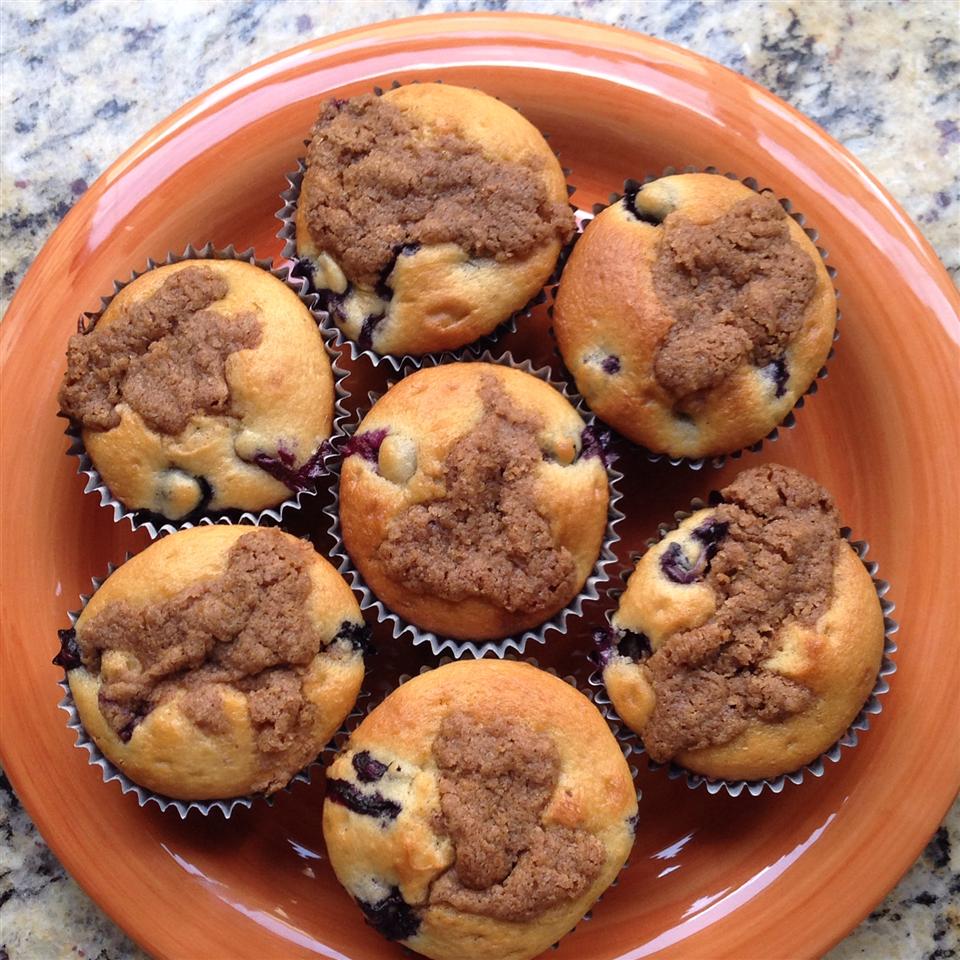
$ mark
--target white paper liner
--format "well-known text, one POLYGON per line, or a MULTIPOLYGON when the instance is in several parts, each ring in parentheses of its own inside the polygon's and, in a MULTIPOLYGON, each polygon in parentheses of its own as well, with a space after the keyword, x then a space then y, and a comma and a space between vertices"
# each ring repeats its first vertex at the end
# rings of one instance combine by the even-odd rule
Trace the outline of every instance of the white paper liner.
MULTIPOLYGON (((289 793, 296 783, 310 784, 315 771, 324 765, 323 759, 332 744, 349 728, 353 728, 366 714, 364 703, 369 696, 368 692, 361 690, 352 709, 330 741, 307 766, 292 776, 288 784, 271 796, 256 794, 210 801, 187 801, 169 797, 144 788, 129 778, 104 756, 95 742, 87 733, 78 712, 66 676, 57 682, 64 694, 57 706, 67 714, 67 727, 77 733, 74 746, 88 752, 88 764, 99 767, 104 783, 117 782, 123 794, 133 793, 140 808, 154 802, 163 812, 172 809, 184 820, 191 812, 206 816, 215 810, 228 820, 237 809, 249 809, 257 799, 271 806, 279 793, 289 793)), ((93 595, 121 564, 108 563, 106 576, 92 578, 91 593, 80 595, 81 604, 78 610, 68 612, 71 629, 75 628, 77 620, 93 595)), ((124 563, 134 555, 127 552, 124 563)))
MULTIPOLYGON (((78 473, 87 477, 83 493, 99 493, 101 506, 112 508, 114 523, 126 518, 134 531, 144 527, 153 540, 161 534, 210 523, 281 523, 285 513, 300 509, 304 497, 316 496, 317 489, 301 490, 275 506, 258 511, 230 509, 205 513, 198 517, 176 521, 144 509, 130 509, 114 497, 87 453, 78 425, 70 421, 64 433, 71 441, 66 455, 79 458, 78 473)), ((316 295, 308 292, 306 280, 294 277, 288 267, 273 267, 272 261, 256 258, 252 247, 239 253, 232 244, 221 250, 209 243, 199 249, 189 244, 183 254, 169 253, 164 261, 149 259, 145 269, 132 272, 129 279, 115 282, 112 295, 101 298, 101 309, 94 313, 85 313, 81 321, 86 330, 92 329, 119 291, 141 276, 160 266, 196 259, 216 259, 245 261, 263 269, 292 289, 315 318, 316 295)), ((331 435, 324 443, 328 449, 320 458, 325 471, 335 455, 333 443, 349 415, 344 404, 351 395, 345 384, 350 372, 339 365, 339 354, 332 348, 330 335, 321 328, 325 349, 330 360, 335 390, 331 435)))
MULTIPOLYGON (((648 769, 653 770, 667 769, 669 780, 684 779, 689 788, 694 789, 704 786, 709 794, 714 795, 722 791, 735 798, 745 791, 752 796, 757 796, 766 790, 779 795, 787 782, 801 784, 806 773, 818 778, 825 774, 827 761, 835 763, 841 759, 843 749, 858 746, 860 732, 869 729, 871 716, 881 713, 883 704, 878 699, 890 689, 886 678, 897 671, 891 656, 899 649, 893 637, 900 627, 890 616, 896 605, 885 598, 891 584, 876 577, 880 564, 866 559, 869 545, 866 541, 851 539, 852 533, 848 526, 840 529, 841 537, 850 544, 870 575, 881 606, 884 626, 884 648, 876 682, 863 706, 844 734, 816 759, 797 770, 760 780, 718 780, 699 775, 674 763, 659 763, 648 758, 648 769)), ((606 717, 619 718, 603 683, 603 667, 599 666, 589 677, 588 684, 597 689, 596 704, 606 717)), ((681 522, 709 504, 697 498, 692 501, 690 511, 676 511, 674 523, 658 525, 659 536, 648 541, 647 548, 659 542, 670 532, 677 529, 681 522)), ((646 754, 640 736, 621 721, 620 734, 632 753, 646 754)), ((608 597, 618 603, 606 612, 607 629, 613 633, 612 617, 626 586, 608 589, 608 597)), ((621 573, 619 579, 625 585, 644 551, 633 551, 630 556, 630 564, 621 573)))
MULTIPOLYGON (((536 658, 519 656, 509 652, 502 659, 529 664, 562 680, 579 691, 597 708, 617 742, 623 754, 635 786, 639 769, 629 760, 634 751, 629 739, 623 735, 624 726, 620 718, 602 705, 603 688, 592 684, 592 676, 585 681, 577 672, 562 674, 554 667, 544 667, 536 658)), ((339 754, 349 749, 349 738, 364 719, 383 702, 390 693, 412 679, 455 661, 454 657, 442 656, 436 664, 421 666, 416 674, 403 673, 398 677, 396 686, 366 701, 362 709, 352 713, 343 727, 325 748, 322 757, 324 767, 328 768, 339 754)), ((619 884, 621 874, 631 866, 632 848, 631 853, 607 888, 597 898, 581 919, 564 937, 569 936, 581 922, 587 922, 593 919, 593 911, 602 901, 607 890, 619 884)), ((636 793, 638 809, 642 800, 642 792, 637 786, 636 793)), ((551 945, 552 950, 559 947, 559 941, 551 945)), ((634 821, 639 819, 639 812, 634 821)))
MULTIPOLYGON (((323 510, 330 518, 329 532, 335 543, 330 557, 339 561, 337 568, 359 595, 361 610, 374 609, 378 623, 391 622, 393 639, 409 634, 415 647, 427 643, 434 655, 450 654, 457 658, 468 655, 479 659, 490 653, 502 658, 510 649, 522 655, 530 642, 546 643, 546 634, 552 631, 566 633, 568 617, 582 617, 583 603, 600 599, 598 585, 609 581, 608 566, 617 560, 612 546, 621 539, 615 528, 625 516, 616 506, 623 496, 618 486, 624 475, 613 467, 611 453, 604 448, 603 456, 608 479, 609 500, 606 531, 595 567, 578 594, 565 608, 539 626, 517 635, 497 640, 474 641, 443 637, 417 626, 386 607, 368 586, 344 546, 339 522, 339 483, 342 460, 330 467, 335 480, 331 487, 332 503, 323 510)), ((495 363, 532 374, 556 389, 575 407, 588 428, 595 429, 598 421, 587 410, 581 397, 564 382, 555 380, 549 367, 534 368, 530 360, 516 361, 509 351, 496 357, 487 352, 470 360, 451 354, 422 358, 411 363, 406 375, 426 367, 439 366, 449 362, 472 362, 495 363)), ((353 434, 359 426, 366 411, 361 409, 346 427, 341 442, 353 434)), ((370 392, 368 410, 383 394, 370 392)))
MULTIPOLYGON (((656 463, 664 461, 675 467, 684 466, 696 471, 707 465, 719 470, 730 460, 738 460, 747 452, 759 452, 766 442, 774 442, 779 438, 781 430, 792 429, 796 426, 795 412, 803 408, 806 397, 818 393, 819 382, 829 376, 827 365, 835 354, 836 346, 831 346, 825 361, 806 390, 802 393, 784 419, 762 438, 736 451, 721 455, 696 458, 684 457, 672 457, 664 453, 656 453, 630 440, 613 426, 598 418, 627 443, 644 453, 649 462, 656 463)), ((626 193, 666 176, 691 173, 707 173, 738 181, 757 193, 777 194, 770 187, 761 187, 754 177, 742 178, 731 172, 721 173, 718 168, 711 166, 703 168, 688 165, 680 169, 668 166, 658 175, 648 175, 641 181, 629 179, 624 182, 623 193, 611 193, 607 204, 594 204, 592 211, 576 210, 578 233, 562 262, 564 266, 573 246, 596 215, 621 200, 626 193)), ((777 197, 778 201, 788 215, 802 227, 804 232, 816 247, 834 287, 835 298, 839 299, 840 293, 836 286, 837 269, 827 263, 828 251, 818 245, 819 233, 817 229, 806 225, 805 215, 794 210, 789 198, 777 197)), ((555 351, 564 376, 575 382, 557 347, 555 351)), ((838 306, 833 337, 834 345, 839 338, 840 311, 838 306)), ((552 302, 548 309, 548 316, 552 319, 555 306, 552 302)), ((554 302, 559 288, 555 287, 552 292, 554 302)))

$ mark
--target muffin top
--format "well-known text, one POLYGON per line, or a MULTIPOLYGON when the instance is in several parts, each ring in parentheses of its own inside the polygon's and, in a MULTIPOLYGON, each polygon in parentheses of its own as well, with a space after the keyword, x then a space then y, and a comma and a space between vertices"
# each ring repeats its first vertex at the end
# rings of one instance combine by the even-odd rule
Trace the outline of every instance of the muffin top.
POLYGON ((344 447, 339 511, 345 546, 369 585, 386 605, 420 627, 448 636, 467 639, 498 639, 546 621, 575 597, 597 561, 606 524, 608 498, 606 473, 599 442, 563 395, 535 376, 497 364, 459 363, 423 369, 403 379, 378 400, 344 447))
POLYGON ((816 758, 842 735, 860 710, 875 682, 883 647, 882 611, 868 571, 841 535, 836 509, 828 493, 808 476, 771 463, 744 472, 722 491, 717 505, 697 511, 641 558, 613 617, 614 647, 606 652, 604 679, 615 707, 627 724, 639 733, 652 760, 675 761, 693 771, 722 779, 757 779, 791 771, 816 758))
POLYGON ((631 776, 618 745, 596 708, 574 687, 528 664, 498 660, 458 661, 419 676, 400 687, 364 720, 329 769, 323 829, 334 871, 377 930, 431 958, 531 958, 569 931, 616 875, 631 848, 637 805, 631 776))
POLYGON ((331 434, 334 402, 333 376, 322 337, 310 312, 285 283, 251 263, 229 260, 191 260, 150 270, 119 291, 94 326, 69 338, 66 372, 58 395, 61 409, 81 430, 86 449, 112 494, 130 509, 144 509, 175 521, 200 510, 261 509, 280 503, 294 491, 313 485, 319 465, 321 444, 331 434))
POLYGON ((603 211, 586 230, 564 271, 555 311, 555 328, 563 357, 592 409, 624 435, 658 453, 696 457, 733 452, 766 436, 787 414, 827 360, 836 319, 835 298, 829 276, 813 243, 770 193, 755 193, 742 183, 707 173, 666 177, 630 190, 620 201, 603 211))
POLYGON ((431 82, 399 87, 378 97, 371 94, 325 102, 313 130, 297 212, 297 252, 307 260, 316 288, 327 291, 326 304, 346 335, 377 352, 418 354, 459 347, 486 333, 523 306, 542 288, 574 226, 562 170, 540 133, 516 111, 480 91, 431 82))
POLYGON ((353 706, 362 679, 364 627, 356 601, 341 576, 306 543, 277 529, 219 525, 199 527, 160 539, 115 571, 88 602, 72 630, 62 632, 62 650, 56 661, 65 668, 83 725, 106 756, 134 781, 162 794, 183 799, 221 798, 257 792, 273 793, 316 756, 353 706))

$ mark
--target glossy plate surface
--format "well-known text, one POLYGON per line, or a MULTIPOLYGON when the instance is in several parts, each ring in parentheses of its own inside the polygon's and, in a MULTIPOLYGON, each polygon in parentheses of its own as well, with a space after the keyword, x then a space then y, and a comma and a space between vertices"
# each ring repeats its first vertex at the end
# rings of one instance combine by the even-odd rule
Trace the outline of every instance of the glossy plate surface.
MULTIPOLYGON (((320 828, 321 783, 298 785, 269 809, 263 802, 225 822, 218 816, 184 822, 122 796, 75 748, 57 704, 56 634, 94 575, 146 543, 84 494, 55 412, 65 344, 80 311, 95 309, 115 278, 189 244, 254 245, 259 256, 279 255, 274 212, 321 99, 420 78, 475 85, 517 106, 552 138, 578 189, 574 199, 585 210, 634 177, 675 165, 714 165, 774 188, 818 227, 841 289, 842 335, 828 378, 780 440, 717 471, 695 473, 626 454, 622 562, 671 514, 761 459, 772 457, 808 472, 830 487, 856 537, 868 540, 897 605, 900 653, 883 712, 840 763, 777 796, 711 797, 640 765, 641 817, 631 868, 555 954, 558 958, 818 956, 856 924, 909 867, 944 813, 960 782, 955 705, 960 673, 955 516, 959 515, 957 297, 935 255, 899 207, 846 151, 773 95, 710 61, 642 36, 577 21, 519 15, 457 15, 376 25, 310 43, 251 68, 188 104, 131 149, 83 196, 38 256, 11 306, 2 331, 3 595, 2 760, 18 793, 57 855, 91 895, 150 952, 160 957, 401 957, 365 926, 328 869, 320 828)), ((564 670, 572 668, 603 608, 597 603, 568 636, 528 652, 564 670)), ((542 308, 535 321, 502 345, 542 363, 552 357, 542 308)), ((414 661, 384 641, 372 678, 380 684, 414 661)), ((329 549, 317 502, 296 521, 329 549)), ((356 399, 383 382, 359 364, 350 384, 356 399)))

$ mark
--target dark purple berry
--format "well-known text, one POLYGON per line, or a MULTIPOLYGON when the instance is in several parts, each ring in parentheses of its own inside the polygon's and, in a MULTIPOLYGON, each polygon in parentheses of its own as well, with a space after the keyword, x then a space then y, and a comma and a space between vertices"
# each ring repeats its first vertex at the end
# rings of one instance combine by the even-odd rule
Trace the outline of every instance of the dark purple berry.
POLYGON ((377 462, 379 449, 388 432, 387 428, 382 428, 351 436, 343 445, 343 458, 358 455, 371 462, 377 462))
POLYGON ((368 751, 361 751, 353 756, 352 764, 360 781, 364 783, 369 783, 377 781, 387 772, 388 765, 376 760, 368 751))
POLYGON ((696 527, 692 532, 692 536, 707 546, 716 545, 719 541, 725 537, 728 531, 728 524, 711 517, 706 520, 696 527))
POLYGON ((355 786, 347 781, 339 779, 327 779, 327 798, 332 802, 346 807, 356 813, 377 818, 394 819, 399 815, 401 808, 400 804, 384 797, 379 792, 363 793, 355 786))
MULTIPOLYGON (((351 291, 349 283, 347 287, 341 294, 327 289, 318 291, 318 307, 329 314, 337 323, 341 324, 345 322, 346 318, 344 307, 345 302, 351 291)), ((314 275, 315 267, 311 262, 307 261, 309 274, 311 281, 314 275)))
POLYGON ((337 633, 330 642, 332 643, 342 639, 348 641, 354 649, 364 654, 371 651, 370 635, 371 631, 366 623, 357 623, 350 621, 343 621, 337 633))
POLYGON ((696 562, 692 563, 687 557, 679 543, 674 542, 665 550, 660 559, 660 566, 663 573, 672 581, 679 584, 690 584, 700 579, 705 571, 707 563, 706 549, 701 552, 696 562))
POLYGON ((53 658, 52 664, 62 667, 66 672, 82 666, 81 652, 76 637, 76 633, 73 628, 57 630, 60 643, 60 652, 53 658))
POLYGON ((369 924, 388 940, 405 940, 417 935, 421 921, 418 916, 402 897, 398 888, 394 887, 388 897, 376 903, 357 901, 369 924))
POLYGON ((779 398, 785 395, 789 375, 786 362, 784 358, 780 358, 762 368, 762 372, 771 379, 773 380, 775 387, 775 397, 779 398))
POLYGON ((619 357, 613 354, 609 355, 602 361, 601 366, 602 370, 607 374, 612 375, 617 373, 621 370, 621 365, 619 357))
POLYGON ((615 630, 612 627, 608 626, 597 630, 593 632, 593 638, 596 648, 596 653, 595 658, 601 668, 605 668, 615 653, 617 635, 615 630))
POLYGON ((597 430, 594 426, 586 426, 581 433, 581 447, 580 454, 581 458, 598 457, 605 467, 609 467, 617 458, 610 448, 611 437, 608 431, 597 430))
POLYGON ((648 637, 643 633, 626 630, 623 630, 617 644, 617 653, 638 663, 652 654, 652 648, 648 637))
POLYGON ((626 190, 624 198, 625 207, 634 218, 640 221, 653 225, 660 225, 663 220, 649 213, 641 211, 636 207, 636 198, 642 186, 634 181, 630 181, 626 186, 626 190))
MULTIPOLYGON (((384 318, 384 314, 378 315, 369 315, 364 319, 358 339, 358 345, 363 349, 372 349, 372 338, 375 328, 384 318)), ((379 289, 378 287, 378 294, 383 296, 379 289)))
POLYGON ((254 456, 254 463, 266 472, 295 492, 314 489, 318 480, 324 476, 326 472, 322 459, 330 449, 330 443, 325 440, 314 454, 297 469, 294 465, 295 461, 294 454, 283 446, 278 446, 276 458, 260 452, 254 456))

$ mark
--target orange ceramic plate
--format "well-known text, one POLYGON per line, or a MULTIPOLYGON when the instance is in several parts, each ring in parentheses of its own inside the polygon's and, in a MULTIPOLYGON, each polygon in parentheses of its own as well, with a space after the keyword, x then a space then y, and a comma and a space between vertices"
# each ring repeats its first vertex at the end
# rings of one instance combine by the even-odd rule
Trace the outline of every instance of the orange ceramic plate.
MULTIPOLYGON (((381 24, 318 40, 253 67, 188 104, 133 147, 86 193, 43 249, 24 281, 3 325, 3 762, 20 797, 54 851, 95 900, 153 955, 184 957, 401 957, 368 929, 330 874, 320 829, 321 784, 299 785, 271 808, 262 803, 224 823, 219 816, 185 822, 138 805, 86 763, 57 708, 56 632, 93 575, 145 543, 84 494, 55 412, 65 344, 80 310, 95 309, 114 278, 190 243, 255 245, 259 256, 280 254, 273 212, 322 97, 421 77, 475 85, 518 106, 545 132, 572 170, 579 205, 588 208, 623 182, 671 164, 715 165, 772 187, 816 223, 840 278, 843 334, 828 382, 799 417, 799 426, 762 452, 812 473, 835 493, 847 521, 881 561, 902 626, 891 694, 861 745, 825 774, 775 796, 710 797, 658 772, 640 771, 641 817, 631 869, 556 954, 557 958, 814 956, 822 953, 854 926, 909 867, 942 817, 960 782, 955 700, 960 681, 957 544, 957 295, 931 249, 896 204, 850 154, 772 94, 715 64, 650 38, 581 22, 531 16, 461 15, 381 24)), ((653 466, 630 454, 622 463, 628 478, 622 559, 671 514, 759 457, 750 455, 717 474, 653 466)), ((537 655, 565 669, 590 639, 586 620, 537 655)), ((543 314, 509 344, 517 353, 548 361, 551 351, 543 314)), ((383 638, 374 678, 383 681, 409 662, 383 638)), ((313 506, 297 521, 327 545, 313 506)), ((360 372, 351 380, 357 396, 376 379, 360 372)))

